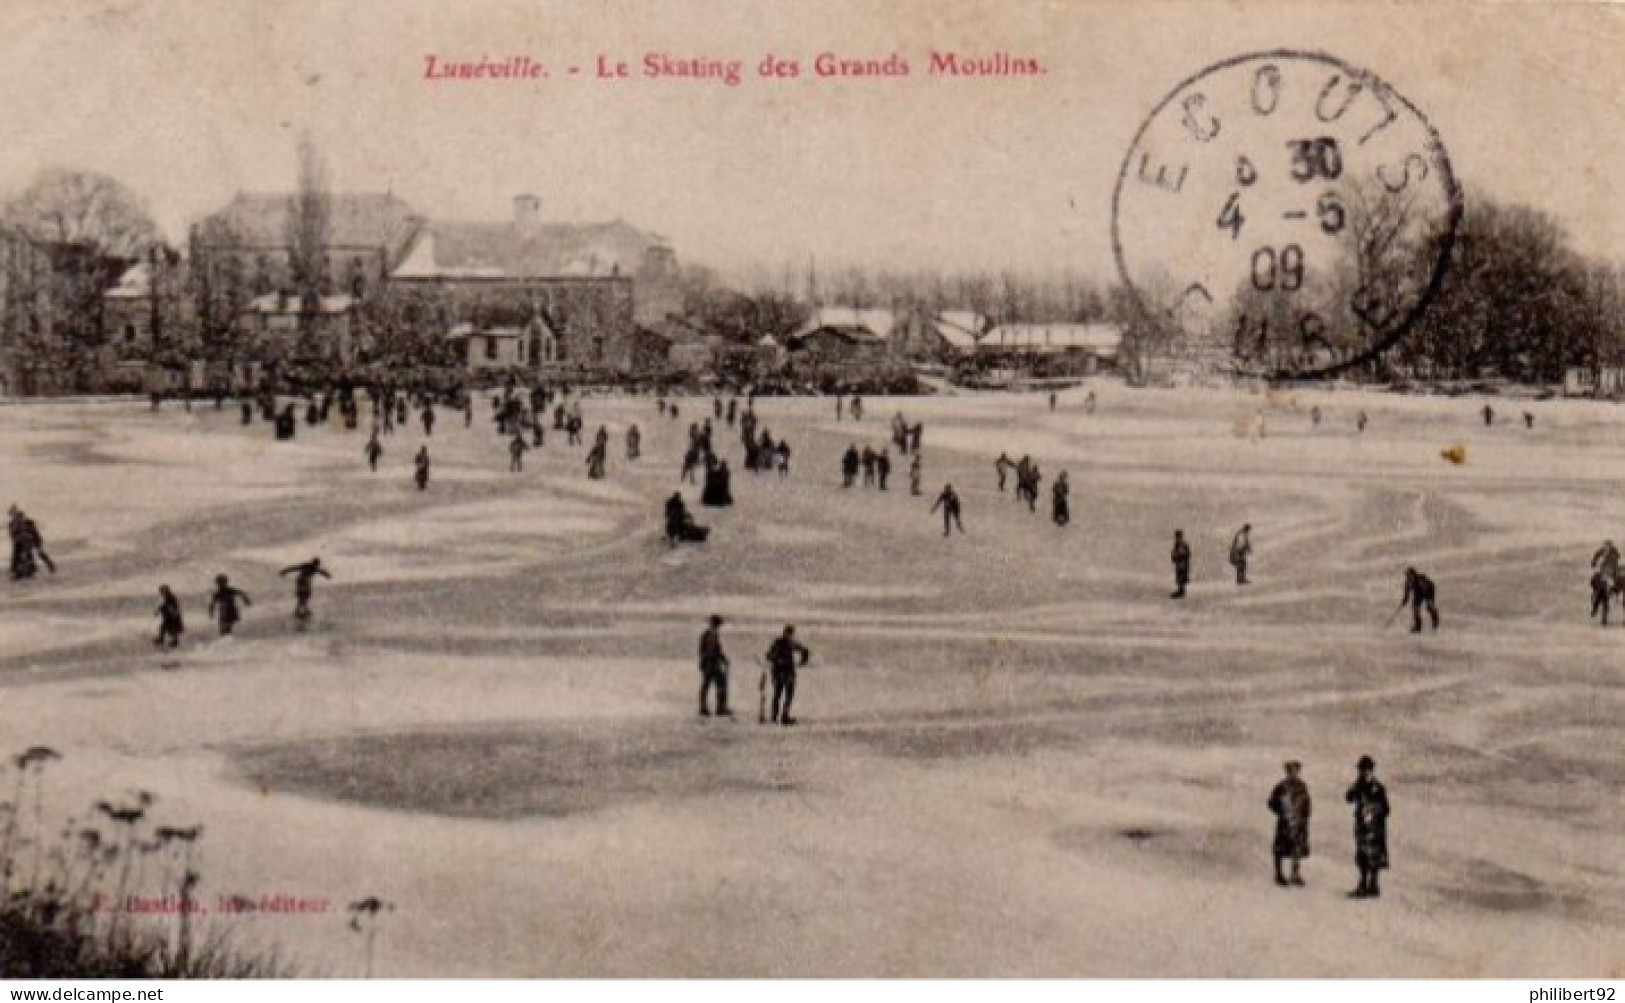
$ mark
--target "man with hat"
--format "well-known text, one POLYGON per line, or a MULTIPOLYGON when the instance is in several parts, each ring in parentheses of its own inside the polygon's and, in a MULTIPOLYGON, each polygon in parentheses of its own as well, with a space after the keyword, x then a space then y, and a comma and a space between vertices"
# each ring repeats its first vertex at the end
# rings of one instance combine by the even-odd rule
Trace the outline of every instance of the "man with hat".
POLYGON ((709 627, 703 632, 699 641, 699 667, 702 679, 699 697, 699 715, 706 717, 712 716, 708 704, 708 694, 714 688, 716 692, 716 715, 720 717, 733 717, 728 705, 727 676, 729 661, 723 650, 720 638, 720 628, 724 622, 721 616, 712 614, 709 618, 709 627))
POLYGON ((795 639, 795 627, 788 624, 780 637, 774 640, 767 653, 766 658, 772 684, 771 710, 770 721, 786 726, 794 725, 796 720, 791 713, 791 707, 795 694, 798 668, 805 666, 810 658, 810 651, 795 639))
POLYGON ((1285 778, 1276 785, 1266 803, 1277 820, 1273 846, 1275 882, 1278 886, 1304 886, 1300 871, 1300 860, 1310 855, 1309 838, 1309 823, 1311 811, 1311 798, 1306 784, 1300 779, 1301 763, 1294 760, 1284 763, 1285 778), (1282 861, 1291 860, 1290 878, 1282 874, 1282 861))
POLYGON ((1386 823, 1390 810, 1385 787, 1374 776, 1375 761, 1369 756, 1362 756, 1357 763, 1358 777, 1346 793, 1346 801, 1354 806, 1354 833, 1356 849, 1356 863, 1360 873, 1359 885, 1349 896, 1355 898, 1380 897, 1378 877, 1380 871, 1388 867, 1386 823))

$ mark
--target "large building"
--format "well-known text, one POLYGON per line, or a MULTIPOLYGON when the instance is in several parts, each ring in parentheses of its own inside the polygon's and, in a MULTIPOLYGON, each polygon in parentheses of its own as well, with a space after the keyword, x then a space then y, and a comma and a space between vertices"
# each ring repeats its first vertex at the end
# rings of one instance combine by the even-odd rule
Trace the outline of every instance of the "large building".
MULTIPOLYGON (((455 339, 452 331, 545 330, 548 336, 525 340, 525 366, 564 370, 632 368, 637 318, 663 316, 680 304, 676 257, 667 242, 619 220, 598 224, 544 223, 539 197, 517 196, 511 218, 500 222, 432 220, 416 214, 405 202, 390 194, 336 193, 328 196, 321 297, 349 296, 356 312, 355 352, 364 357, 399 328, 407 328, 423 344, 455 339)), ((192 252, 218 329, 228 321, 242 335, 259 320, 252 305, 280 292, 293 292, 293 227, 298 207, 297 195, 242 195, 192 229, 192 252)), ((307 345, 305 354, 331 357, 336 353, 307 345)))

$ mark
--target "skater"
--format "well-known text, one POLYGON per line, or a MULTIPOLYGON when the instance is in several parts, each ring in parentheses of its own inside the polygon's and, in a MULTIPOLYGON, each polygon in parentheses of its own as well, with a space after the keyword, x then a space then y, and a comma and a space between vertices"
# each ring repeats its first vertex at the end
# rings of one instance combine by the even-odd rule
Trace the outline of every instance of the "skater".
POLYGON ((734 717, 728 703, 728 671, 731 666, 720 641, 720 628, 725 622, 720 615, 712 615, 709 619, 709 626, 700 637, 698 651, 701 682, 699 697, 699 714, 703 717, 712 716, 708 704, 708 693, 714 689, 716 693, 716 715, 720 717, 734 717))
POLYGON ((1052 390, 1048 395, 1048 408, 1051 413, 1055 413, 1057 402, 1057 394, 1052 390))
POLYGON ((169 586, 165 584, 160 586, 161 601, 156 613, 160 620, 159 632, 154 641, 154 646, 174 648, 178 647, 180 636, 185 630, 179 601, 169 586))
POLYGON ((418 489, 423 492, 429 483, 431 462, 426 445, 421 447, 414 459, 414 479, 418 489))
POLYGON ((1056 526, 1065 528, 1070 523, 1069 500, 1069 484, 1067 472, 1062 471, 1052 486, 1052 520, 1056 526))
POLYGON ((1005 452, 1001 452, 994 464, 998 479, 998 488, 1001 493, 1005 491, 1008 474, 1015 469, 1015 465, 1005 452))
POLYGON ((680 481, 688 483, 696 483, 695 474, 700 464, 701 452, 697 442, 691 442, 684 455, 680 476, 680 481))
POLYGON ((376 472, 378 468, 378 462, 384 451, 375 428, 363 450, 371 471, 376 472))
POLYGON ((862 478, 863 486, 870 487, 875 484, 877 455, 870 447, 865 446, 861 456, 862 478))
POLYGON ((789 477, 790 468, 791 448, 786 441, 781 441, 778 445, 776 451, 777 468, 780 479, 789 477))
POLYGON ((1620 577, 1621 554, 1611 540, 1605 540, 1604 544, 1595 552, 1591 562, 1591 566, 1607 576, 1610 581, 1617 584, 1620 577))
POLYGON ((1405 574, 1405 586, 1401 606, 1407 603, 1411 604, 1413 615, 1412 633, 1422 633, 1422 609, 1426 608, 1434 631, 1438 631, 1440 619, 1435 602, 1436 591, 1433 581, 1413 568, 1407 568, 1405 574))
POLYGON ((436 418, 436 413, 432 401, 426 401, 422 410, 421 419, 424 431, 425 437, 432 437, 433 429, 436 418))
POLYGON ((855 444, 851 444, 843 455, 842 462, 843 488, 851 488, 855 482, 861 463, 861 459, 855 444))
POLYGON ((1171 554, 1171 561, 1174 571, 1176 589, 1169 597, 1173 598, 1181 598, 1185 597, 1190 575, 1191 551, 1181 531, 1176 529, 1171 554))
POLYGON ((726 462, 713 459, 707 470, 704 487, 702 491, 701 504, 708 507, 732 507, 733 501, 731 493, 731 474, 726 462))
POLYGON ((1300 871, 1300 861, 1310 855, 1309 827, 1312 805, 1308 788, 1300 778, 1301 763, 1294 760, 1284 763, 1285 778, 1276 785, 1269 797, 1267 806, 1276 817, 1276 828, 1273 845, 1275 883, 1279 886, 1304 886, 1300 871), (1290 877, 1282 873, 1283 860, 1291 861, 1290 877))
POLYGON ((1592 575, 1590 581, 1592 595, 1591 618, 1596 619, 1600 614, 1602 626, 1607 627, 1612 597, 1616 584, 1601 570, 1597 570, 1592 575))
POLYGON ((687 539, 689 526, 693 523, 680 492, 675 492, 665 503, 664 511, 666 534, 669 544, 673 547, 687 539))
POLYGON ((961 502, 951 484, 946 484, 931 508, 931 512, 935 513, 939 507, 942 509, 944 522, 944 537, 950 536, 950 528, 956 525, 962 535, 965 531, 961 520, 961 502))
POLYGON ((628 461, 634 461, 640 458, 641 452, 641 432, 636 424, 631 424, 627 430, 625 439, 626 445, 626 457, 628 461))
POLYGON ((1524 412, 1523 417, 1527 430, 1532 430, 1534 423, 1534 415, 1530 412, 1524 412))
POLYGON ((1245 585, 1249 583, 1247 576, 1247 566, 1251 551, 1250 532, 1250 523, 1245 525, 1234 535, 1230 549, 1230 561, 1236 572, 1236 585, 1245 585))
POLYGON ((838 423, 843 419, 844 395, 838 393, 836 399, 836 415, 838 423))
POLYGON ((910 483, 910 496, 921 496, 922 462, 921 455, 916 452, 912 454, 909 473, 910 483))
POLYGON ((861 398, 858 395, 854 394, 851 400, 850 407, 850 411, 853 421, 862 421, 863 406, 861 398))
POLYGON ((238 603, 248 607, 252 605, 250 598, 245 592, 230 585, 228 577, 224 574, 218 574, 215 580, 215 589, 211 596, 209 608, 209 616, 216 618, 220 637, 230 636, 235 626, 242 619, 238 603))
POLYGON ((1368 423, 1368 417, 1366 411, 1362 410, 1358 413, 1356 421, 1357 432, 1363 433, 1368 423))
POLYGON ((465 422, 465 429, 471 428, 473 419, 474 407, 472 393, 466 397, 464 404, 463 411, 465 422))
POLYGON ((240 403, 240 423, 244 426, 248 426, 252 424, 253 418, 253 408, 251 400, 245 396, 240 403))
POLYGON ((1487 403, 1483 406, 1482 413, 1485 426, 1488 427, 1492 426, 1494 417, 1494 409, 1487 403))
POLYGON ((875 461, 875 473, 879 491, 887 491, 887 481, 890 473, 891 463, 888 450, 882 450, 877 455, 875 461))
POLYGON ((598 441, 589 451, 585 461, 588 468, 588 478, 594 480, 603 480, 606 474, 607 450, 607 441, 598 441))
POLYGON ((1038 465, 1034 462, 1028 464, 1026 494, 1030 514, 1036 514, 1036 504, 1042 478, 1038 465))
POLYGON ((522 434, 516 432, 509 444, 510 461, 509 468, 510 473, 519 473, 523 471, 523 455, 530 448, 525 441, 522 434))
POLYGON ((1345 800, 1354 806, 1354 834, 1356 849, 1356 864, 1360 874, 1358 887, 1349 895, 1354 898, 1380 897, 1379 872, 1388 867, 1388 852, 1386 834, 1386 822, 1391 811, 1384 785, 1374 775, 1374 759, 1367 755, 1361 757, 1357 764, 1358 778, 1346 793, 1345 800))
POLYGON ((790 713, 795 694, 798 668, 805 666, 810 659, 810 651, 794 639, 795 627, 786 625, 782 635, 773 642, 766 655, 773 689, 770 720, 783 726, 795 725, 797 721, 790 713))
POLYGON ((737 398, 731 397, 727 403, 726 414, 726 422, 730 429, 735 426, 738 416, 737 398))
POLYGON ((290 574, 295 574, 295 602, 294 617, 299 630, 304 628, 312 616, 310 604, 313 592, 313 580, 316 575, 331 579, 330 573, 323 568, 319 557, 313 557, 310 561, 285 568, 279 572, 279 577, 284 577, 290 574))

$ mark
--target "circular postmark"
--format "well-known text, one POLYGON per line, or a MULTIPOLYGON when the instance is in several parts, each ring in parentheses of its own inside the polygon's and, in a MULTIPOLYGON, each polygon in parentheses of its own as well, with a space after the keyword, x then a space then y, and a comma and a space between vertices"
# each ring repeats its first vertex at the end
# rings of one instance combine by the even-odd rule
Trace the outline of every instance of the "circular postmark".
POLYGON ((1234 373, 1275 378, 1328 376, 1366 363, 1398 342, 1426 308, 1442 283, 1462 211, 1462 197, 1443 143, 1423 113, 1379 77, 1324 53, 1281 50, 1239 56, 1215 64, 1184 81, 1160 102, 1140 128, 1123 162, 1113 199, 1112 238, 1117 264, 1157 352, 1206 362, 1234 373))

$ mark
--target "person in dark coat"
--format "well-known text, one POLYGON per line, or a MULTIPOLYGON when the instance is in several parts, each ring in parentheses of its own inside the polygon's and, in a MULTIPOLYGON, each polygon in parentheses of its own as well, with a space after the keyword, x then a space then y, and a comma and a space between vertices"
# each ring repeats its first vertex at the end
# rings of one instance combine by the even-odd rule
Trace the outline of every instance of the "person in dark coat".
POLYGON ((220 635, 225 636, 231 635, 235 626, 242 619, 239 604, 251 606, 251 600, 245 592, 230 585, 228 577, 220 573, 215 580, 215 589, 211 596, 209 608, 209 616, 216 618, 220 635))
POLYGON ((1184 598, 1190 577, 1191 551, 1183 536, 1182 530, 1176 530, 1171 555, 1171 560, 1174 570, 1176 588, 1170 598, 1184 598))
POLYGON ((316 575, 331 579, 331 575, 321 564, 320 557, 313 557, 310 561, 282 569, 279 576, 295 575, 295 603, 294 617, 301 630, 311 617, 310 601, 313 593, 313 581, 316 575))
POLYGON ((882 491, 887 490, 887 481, 890 473, 891 463, 888 451, 882 450, 876 455, 875 464, 875 471, 878 489, 882 491))
POLYGON ((378 467, 378 462, 384 451, 375 429, 364 448, 364 453, 371 471, 376 472, 378 467))
POLYGON ((810 659, 810 651, 794 639, 795 626, 786 626, 782 635, 773 642, 766 655, 773 687, 770 720, 783 726, 795 725, 797 721, 790 713, 795 694, 798 668, 805 666, 810 659))
POLYGON ((863 450, 861 456, 862 481, 864 486, 873 486, 875 482, 877 454, 867 445, 863 450))
POLYGON ((733 504, 731 492, 731 475, 726 461, 714 461, 707 470, 704 487, 702 491, 701 504, 708 507, 727 507, 733 504))
POLYGON ((1380 897, 1379 872, 1389 867, 1386 823, 1391 811, 1385 787, 1374 775, 1375 764, 1370 756, 1362 756, 1357 764, 1358 778, 1346 793, 1345 800, 1353 806, 1356 864, 1360 874, 1359 885, 1350 895, 1355 898, 1380 897))
POLYGON ((1005 491, 1008 474, 1015 466, 1006 453, 1002 452, 993 465, 998 476, 998 488, 1001 493, 1005 491))
POLYGON ((1059 527, 1066 527, 1070 521, 1069 497, 1070 487, 1067 473, 1062 471, 1052 486, 1052 521, 1059 527))
POLYGON ((711 716, 708 701, 709 693, 714 689, 716 693, 716 716, 732 717, 733 713, 728 705, 728 679, 729 661, 723 649, 720 637, 720 628, 724 621, 721 616, 713 615, 709 619, 709 626, 700 637, 698 651, 701 685, 699 695, 699 716, 711 716))
POLYGON ((675 492, 666 502, 664 508, 666 534, 669 544, 674 547, 684 540, 685 529, 691 520, 680 492, 675 492))
POLYGON ((159 632, 154 641, 154 646, 174 648, 178 647, 180 636, 184 631, 184 627, 179 600, 168 585, 160 585, 161 601, 156 613, 160 620, 159 632))
POLYGON ((1310 855, 1309 826, 1312 805, 1307 785, 1300 779, 1301 763, 1294 760, 1284 764, 1285 778, 1275 786, 1267 802, 1269 809, 1277 818, 1273 849, 1276 884, 1280 886, 1300 886, 1304 884, 1300 872, 1300 861, 1310 855), (1282 873, 1283 860, 1291 860, 1290 878, 1282 873))
POLYGON ((431 461, 426 446, 422 446, 414 459, 414 479, 419 491, 425 490, 429 481, 431 461))
POLYGON ((1420 633, 1422 629, 1422 609, 1426 608, 1434 631, 1439 630, 1440 618, 1435 602, 1436 592, 1433 580, 1412 568, 1407 568, 1405 574, 1405 586, 1401 604, 1410 603, 1413 613, 1413 624, 1412 633, 1420 633))
POLYGON ((522 434, 516 433, 509 443, 510 462, 509 471, 516 473, 523 471, 523 455, 530 448, 525 441, 522 434))
POLYGON ((436 418, 436 413, 432 401, 425 403, 422 412, 421 419, 425 435, 432 437, 433 429, 436 418))
POLYGON ((1607 626, 1610 612, 1614 584, 1602 570, 1593 571, 1590 581, 1592 597, 1591 618, 1596 619, 1600 614, 1602 626, 1607 626))
POLYGON ((942 508, 944 523, 944 537, 948 536, 952 527, 957 526, 961 534, 965 533, 961 517, 961 502, 951 484, 947 483, 932 506, 931 512, 935 513, 938 508, 942 508))
POLYGON ((1230 550, 1230 562, 1236 571, 1236 581, 1239 586, 1249 584, 1247 573, 1248 563, 1252 549, 1250 539, 1250 524, 1245 524, 1233 538, 1230 550))
POLYGON ((854 443, 843 455, 842 462, 843 488, 849 488, 853 486, 861 464, 861 458, 854 443))

